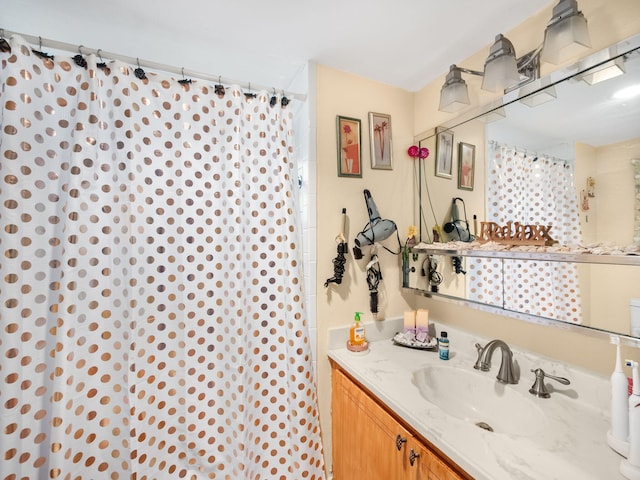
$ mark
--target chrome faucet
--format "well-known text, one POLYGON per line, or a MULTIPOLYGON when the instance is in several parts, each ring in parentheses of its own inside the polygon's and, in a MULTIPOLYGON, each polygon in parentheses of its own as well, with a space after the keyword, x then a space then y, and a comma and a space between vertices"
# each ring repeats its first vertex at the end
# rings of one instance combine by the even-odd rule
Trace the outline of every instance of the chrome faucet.
POLYGON ((500 382, 508 384, 517 384, 518 382, 514 369, 513 358, 513 353, 507 344, 501 340, 497 339, 491 341, 483 347, 479 343, 475 345, 477 349, 478 355, 474 368, 483 371, 489 371, 491 366, 491 358, 493 353, 496 348, 501 348, 502 354, 502 359, 500 368, 496 378, 500 382))

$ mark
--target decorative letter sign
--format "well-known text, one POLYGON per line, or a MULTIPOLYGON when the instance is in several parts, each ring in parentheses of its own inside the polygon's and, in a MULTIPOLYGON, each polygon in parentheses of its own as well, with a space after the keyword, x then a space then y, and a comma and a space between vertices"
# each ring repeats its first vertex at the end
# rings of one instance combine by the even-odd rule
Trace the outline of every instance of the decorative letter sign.
POLYGON ((523 225, 518 222, 513 222, 509 221, 505 226, 501 226, 493 222, 481 222, 481 230, 479 238, 477 240, 482 243, 490 241, 503 244, 516 245, 539 245, 550 246, 557 242, 550 237, 549 232, 553 226, 533 225, 523 225))

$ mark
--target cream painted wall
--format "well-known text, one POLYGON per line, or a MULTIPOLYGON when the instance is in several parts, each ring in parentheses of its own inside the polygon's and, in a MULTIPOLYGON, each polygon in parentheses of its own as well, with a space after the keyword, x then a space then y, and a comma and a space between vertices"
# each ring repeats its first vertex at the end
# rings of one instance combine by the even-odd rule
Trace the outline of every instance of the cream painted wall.
MULTIPOLYGON (((400 239, 404 242, 408 226, 413 223, 413 162, 405 152, 413 140, 413 95, 409 92, 319 65, 317 71, 317 254, 317 311, 318 353, 317 365, 320 409, 327 464, 331 464, 330 370, 327 355, 328 329, 351 324, 355 311, 364 312, 363 321, 373 321, 369 306, 369 293, 365 272, 371 247, 364 247, 365 258, 355 261, 352 251, 354 237, 369 222, 363 195, 364 188, 370 191, 382 218, 391 219, 397 224, 400 239), (362 178, 337 177, 336 115, 361 119, 362 147, 362 178), (371 170, 370 164, 368 112, 382 113, 391 115, 391 128, 393 149, 392 170, 371 170), (347 256, 346 271, 341 285, 331 284, 325 288, 323 283, 334 274, 332 260, 336 255, 335 238, 341 228, 341 208, 347 208, 347 237, 350 251, 347 256)), ((380 323, 385 318, 398 316, 408 309, 413 297, 403 295, 400 288, 399 256, 381 250, 378 252, 383 278, 381 285, 380 323)), ((398 239, 393 235, 382 243, 394 252, 399 250, 398 239)))
MULTIPOLYGON (((398 225, 400 235, 403 241, 408 224, 417 223, 413 214, 413 167, 405 152, 414 137, 424 138, 424 133, 451 119, 452 115, 437 111, 439 92, 446 73, 419 92, 414 94, 320 66, 317 72, 317 222, 318 226, 317 259, 318 380, 320 409, 327 465, 331 465, 330 370, 326 355, 329 328, 350 325, 355 310, 368 312, 368 293, 364 271, 365 259, 356 262, 349 253, 345 281, 341 286, 323 287, 324 281, 332 275, 332 261, 336 254, 334 238, 340 228, 340 211, 345 206, 349 217, 348 240, 351 248, 356 234, 368 222, 361 190, 368 188, 372 193, 382 217, 393 219, 398 225), (337 178, 335 115, 343 115, 362 119, 363 165, 363 179, 337 178), (368 124, 367 115, 369 111, 392 114, 394 171, 370 170, 368 124)), ((608 342, 558 329, 552 329, 447 303, 414 296, 400 289, 400 274, 398 259, 387 253, 381 253, 381 260, 384 279, 384 317, 400 316, 406 308, 430 308, 430 318, 437 322, 454 325, 487 337, 499 337, 516 346, 605 374, 611 371, 614 354, 613 348, 608 342)), ((580 0, 579 5, 588 19, 593 52, 625 38, 640 32, 640 2, 636 0, 580 0)), ((535 49, 542 40, 542 33, 555 2, 550 2, 549 6, 510 32, 503 32, 514 44, 519 55, 535 49)), ((466 77, 470 89, 472 105, 482 105, 492 100, 494 96, 480 90, 480 78, 466 77)), ((492 38, 488 39, 487 46, 469 59, 452 58, 450 62, 481 71, 492 38)), ((640 361, 640 351, 625 349, 623 355, 640 361)), ((472 215, 478 204, 470 198, 467 202, 468 214, 472 215)), ((543 75, 558 67, 543 64, 543 75)), ((397 242, 391 238, 384 242, 391 247, 397 247, 397 242)), ((458 194, 446 193, 446 187, 440 195, 448 199, 458 194)), ((433 172, 433 163, 428 162, 427 171, 433 172)))
MULTIPOLYGON (((597 212, 596 229, 596 240, 609 239, 621 245, 630 244, 633 236, 635 193, 634 170, 629 160, 640 157, 640 138, 594 149, 596 169, 594 176, 596 180, 595 198, 589 199, 597 212)), ((591 297, 592 322, 596 325, 606 319, 606 323, 615 331, 630 331, 629 322, 628 303, 617 299, 640 298, 640 273, 637 268, 625 266, 617 266, 613 269, 602 266, 591 266, 591 291, 595 293, 591 297)))

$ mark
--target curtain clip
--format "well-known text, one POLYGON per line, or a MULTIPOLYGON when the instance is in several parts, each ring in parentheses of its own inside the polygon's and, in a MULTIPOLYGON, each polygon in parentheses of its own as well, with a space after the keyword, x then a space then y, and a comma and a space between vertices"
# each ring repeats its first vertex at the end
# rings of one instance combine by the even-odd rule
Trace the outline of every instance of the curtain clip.
POLYGON ((52 60, 54 59, 54 56, 49 54, 42 51, 42 38, 43 37, 39 36, 39 50, 33 50, 32 48, 32 52, 36 54, 38 56, 45 59, 52 60))
POLYGON ((257 95, 256 94, 251 92, 251 85, 249 82, 248 86, 248 90, 250 91, 244 93, 245 97, 248 101, 248 99, 256 98, 257 95))
POLYGON ((282 94, 281 105, 283 108, 287 106, 290 102, 290 101, 285 95, 285 93, 283 89, 282 94))
POLYGON ((9 43, 5 38, 5 32, 3 28, 0 28, 0 52, 6 53, 10 53, 11 51, 11 47, 9 43))
POLYGON ((137 58, 137 67, 134 72, 135 75, 138 79, 142 80, 146 80, 147 78, 145 71, 141 68, 139 60, 139 58, 137 58))
POLYGON ((83 45, 79 45, 78 47, 78 51, 79 53, 73 57, 73 61, 77 64, 76 65, 82 68, 87 68, 87 62, 85 58, 83 57, 81 48, 82 49, 83 45))
POLYGON ((184 67, 182 67, 181 70, 182 75, 182 79, 177 81, 182 85, 187 85, 192 83, 192 80, 190 79, 185 78, 184 71, 184 67))
POLYGON ((97 63, 96 66, 101 69, 105 69, 107 66, 102 57, 100 51, 101 53, 101 49, 98 49, 97 51, 97 55, 100 60, 101 61, 97 63))
POLYGON ((215 85, 214 90, 215 94, 221 97, 225 95, 225 88, 221 83, 221 76, 219 76, 218 82, 219 83, 215 85))

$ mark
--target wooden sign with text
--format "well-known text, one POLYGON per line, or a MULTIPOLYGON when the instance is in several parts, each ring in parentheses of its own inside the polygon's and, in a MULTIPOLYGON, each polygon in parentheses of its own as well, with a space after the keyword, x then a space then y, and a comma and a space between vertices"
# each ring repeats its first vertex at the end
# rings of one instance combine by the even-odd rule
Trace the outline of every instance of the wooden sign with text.
POLYGON ((477 240, 482 243, 487 242, 493 242, 512 245, 530 245, 549 246, 557 242, 548 234, 553 226, 535 225, 524 225, 518 222, 513 222, 509 221, 505 226, 501 226, 494 222, 481 222, 481 231, 477 240))

